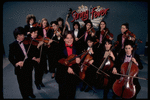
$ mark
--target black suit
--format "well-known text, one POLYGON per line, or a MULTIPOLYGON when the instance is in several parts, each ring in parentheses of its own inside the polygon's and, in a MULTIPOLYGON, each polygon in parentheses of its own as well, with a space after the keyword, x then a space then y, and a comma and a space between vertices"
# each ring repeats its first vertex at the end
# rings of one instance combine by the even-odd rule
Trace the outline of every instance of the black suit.
MULTIPOLYGON (((28 54, 28 58, 24 61, 24 64, 22 68, 20 69, 19 65, 17 68, 15 65, 17 62, 22 61, 23 61, 25 57, 23 52, 21 48, 18 43, 18 41, 15 41, 9 45, 9 60, 13 65, 15 69, 15 73, 17 76, 17 78, 21 94, 23 98, 27 98, 28 96, 33 94, 32 83, 32 76, 33 64, 35 64, 35 63, 32 59, 31 61, 32 57, 31 55, 29 56, 28 54)), ((27 52, 27 50, 28 46, 24 46, 27 52)), ((32 53, 27 53, 30 54, 32 53)))
MULTIPOLYGON (((57 65, 56 78, 55 76, 56 81, 59 85, 59 97, 57 98, 71 98, 73 99, 75 97, 76 87, 77 82, 79 81, 77 76, 73 75, 74 74, 69 74, 67 71, 68 67, 63 65, 59 63, 57 63, 57 65)), ((60 46, 58 47, 60 47, 58 51, 57 50, 57 55, 55 55, 59 58, 58 59, 57 61, 62 58, 67 58, 68 54, 67 53, 66 46, 65 48, 64 44, 60 46)), ((78 75, 79 71, 79 69, 78 64, 73 64, 71 67, 76 74, 78 75)), ((73 55, 74 54, 76 54, 76 50, 74 46, 72 50, 73 55)))
MULTIPOLYGON (((82 40, 84 39, 80 39, 80 40, 74 42, 74 44, 78 50, 79 52, 76 53, 78 54, 82 53, 83 47, 83 45, 82 45, 84 41, 82 40)), ((83 34, 79 29, 78 31, 77 38, 80 38, 83 34)), ((72 32, 75 38, 75 34, 73 29, 72 32)))

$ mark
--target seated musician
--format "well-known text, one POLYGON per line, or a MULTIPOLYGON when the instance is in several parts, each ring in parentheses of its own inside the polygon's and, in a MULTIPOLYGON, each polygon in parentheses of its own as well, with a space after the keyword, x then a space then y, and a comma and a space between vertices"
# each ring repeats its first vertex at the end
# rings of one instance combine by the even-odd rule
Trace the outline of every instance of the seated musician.
MULTIPOLYGON (((84 81, 86 82, 91 86, 95 85, 94 84, 96 72, 96 69, 92 66, 88 66, 87 70, 85 72, 85 76, 84 81)), ((93 38, 89 38, 87 41, 87 47, 83 50, 89 50, 89 53, 93 58, 95 49, 94 44, 94 39, 93 38)), ((82 91, 88 92, 91 88, 88 86, 87 85, 87 84, 83 83, 83 85, 81 89, 79 90, 82 91)), ((91 64, 95 61, 93 59, 89 61, 89 64, 91 64)), ((80 62, 84 63, 84 58, 83 61, 80 62)), ((82 70, 82 67, 79 69, 82 70)))
MULTIPOLYGON (((140 70, 141 68, 142 70, 143 66, 140 60, 139 55, 135 54, 133 58, 132 56, 134 55, 132 55, 133 49, 133 42, 130 40, 128 41, 124 44, 124 51, 126 52, 121 51, 123 52, 120 52, 119 56, 118 54, 118 59, 116 60, 116 64, 112 71, 113 74, 118 73, 121 71, 121 65, 125 62, 130 62, 132 59, 132 62, 136 64, 140 70)), ((139 92, 141 88, 141 87, 137 78, 134 78, 133 81, 133 83, 136 87, 136 93, 134 97, 132 98, 136 99, 136 97, 139 92)))
MULTIPOLYGON (((102 70, 111 76, 111 73, 113 65, 115 61, 115 56, 113 52, 113 49, 111 52, 112 42, 113 41, 106 39, 104 42, 103 49, 100 51, 96 51, 95 54, 94 58, 95 62, 94 60, 94 65, 98 67, 101 67, 102 65, 103 64, 103 66, 101 69, 102 70), (104 59, 105 60, 108 55, 108 58, 104 64, 103 63, 104 59), (104 70, 107 65, 108 67, 107 69, 109 70, 104 70)), ((109 77, 107 76, 103 73, 99 74, 97 74, 96 78, 96 82, 95 86, 98 88, 100 88, 104 89, 103 98, 107 99, 105 98, 107 98, 107 93, 108 95, 109 89, 110 89, 113 82, 112 77, 109 77), (109 81, 106 81, 107 80, 109 81)))
MULTIPOLYGON (((77 76, 75 75, 78 75, 79 71, 79 65, 78 65, 80 62, 80 58, 78 57, 75 59, 76 63, 77 64, 70 64, 69 66, 65 66, 59 63, 58 63, 57 67, 56 76, 55 78, 57 83, 58 83, 59 87, 59 95, 58 99, 68 98, 69 99, 73 99, 75 98, 76 90, 76 85, 78 82, 79 81, 77 76)), ((75 54, 76 56, 76 49, 73 44, 74 40, 74 37, 72 33, 70 32, 68 32, 64 37, 64 41, 63 45, 59 46, 59 49, 57 51, 57 55, 54 56, 58 56, 58 60, 60 60, 62 58, 66 58, 72 54, 75 54)))

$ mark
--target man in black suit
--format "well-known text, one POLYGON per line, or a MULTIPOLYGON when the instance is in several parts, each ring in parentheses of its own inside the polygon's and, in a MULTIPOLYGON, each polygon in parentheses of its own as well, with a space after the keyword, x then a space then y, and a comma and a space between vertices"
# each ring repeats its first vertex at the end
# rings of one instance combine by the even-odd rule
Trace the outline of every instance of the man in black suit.
POLYGON ((25 35, 24 29, 23 27, 19 27, 14 30, 14 36, 16 40, 12 43, 9 46, 9 60, 13 65, 15 68, 15 74, 17 75, 17 79, 19 86, 20 91, 23 98, 23 99, 30 98, 35 98, 35 95, 33 94, 32 83, 32 75, 33 65, 34 63, 31 57, 32 56, 29 56, 27 52, 28 46, 25 46, 22 41, 24 40, 24 33, 25 35))

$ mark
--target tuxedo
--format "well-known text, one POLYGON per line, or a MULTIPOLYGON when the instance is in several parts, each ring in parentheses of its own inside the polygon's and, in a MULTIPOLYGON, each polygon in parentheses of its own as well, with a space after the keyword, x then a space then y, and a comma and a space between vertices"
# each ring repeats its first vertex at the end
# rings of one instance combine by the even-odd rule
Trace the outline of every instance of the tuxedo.
MULTIPOLYGON (((36 62, 32 60, 32 58, 34 55, 35 54, 30 55, 28 55, 32 53, 28 53, 27 55, 27 59, 24 62, 24 64, 22 68, 19 67, 21 66, 17 66, 16 68, 16 63, 20 61, 23 61, 25 57, 25 56, 22 49, 19 44, 18 41, 15 41, 9 45, 9 58, 8 56, 9 61, 13 64, 15 71, 16 76, 17 74, 17 79, 19 86, 20 91, 23 98, 28 98, 28 96, 33 95, 32 82, 32 74, 33 66, 36 62)), ((29 47, 24 45, 25 50, 27 53, 28 48, 29 47)))
MULTIPOLYGON (((74 42, 75 47, 78 49, 77 52, 78 50, 77 54, 81 54, 83 50, 83 38, 82 40, 83 36, 80 40, 74 42)), ((72 32, 75 38, 76 37, 79 39, 83 34, 83 32, 82 34, 80 30, 74 31, 76 30, 72 30, 72 32)))

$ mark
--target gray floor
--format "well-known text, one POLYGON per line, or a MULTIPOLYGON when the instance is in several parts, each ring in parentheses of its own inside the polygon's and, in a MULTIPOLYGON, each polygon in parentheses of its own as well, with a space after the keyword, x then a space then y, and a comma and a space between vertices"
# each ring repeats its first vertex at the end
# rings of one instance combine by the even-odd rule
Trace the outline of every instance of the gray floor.
MULTIPOLYGON (((20 99, 22 98, 20 93, 17 81, 16 76, 14 73, 14 68, 10 62, 9 63, 8 58, 3 57, 3 98, 6 99, 20 99)), ((56 79, 51 79, 51 73, 47 73, 49 74, 44 74, 43 78, 43 82, 45 85, 45 87, 40 90, 37 90, 35 85, 34 82, 33 82, 33 90, 36 97, 36 99, 57 99, 59 94, 58 89, 58 85, 55 80, 56 79)), ((97 92, 98 93, 93 93, 93 91, 91 90, 88 92, 82 92, 80 91, 81 83, 77 86, 76 93, 75 99, 102 99, 103 97, 103 89, 96 89, 93 87, 97 92)), ((143 80, 139 79, 140 85, 141 85, 141 89, 138 95, 137 94, 137 99, 147 99, 148 97, 148 82, 147 80, 143 80)), ((138 76, 141 77, 148 78, 148 57, 146 56, 141 56, 141 61, 144 67, 141 71, 140 69, 138 76)), ((108 94, 108 99, 112 99, 113 92, 110 88, 110 90, 108 94)), ((34 81, 34 70, 33 72, 33 81, 34 81)), ((117 98, 115 99, 119 99, 121 98, 117 98)))

